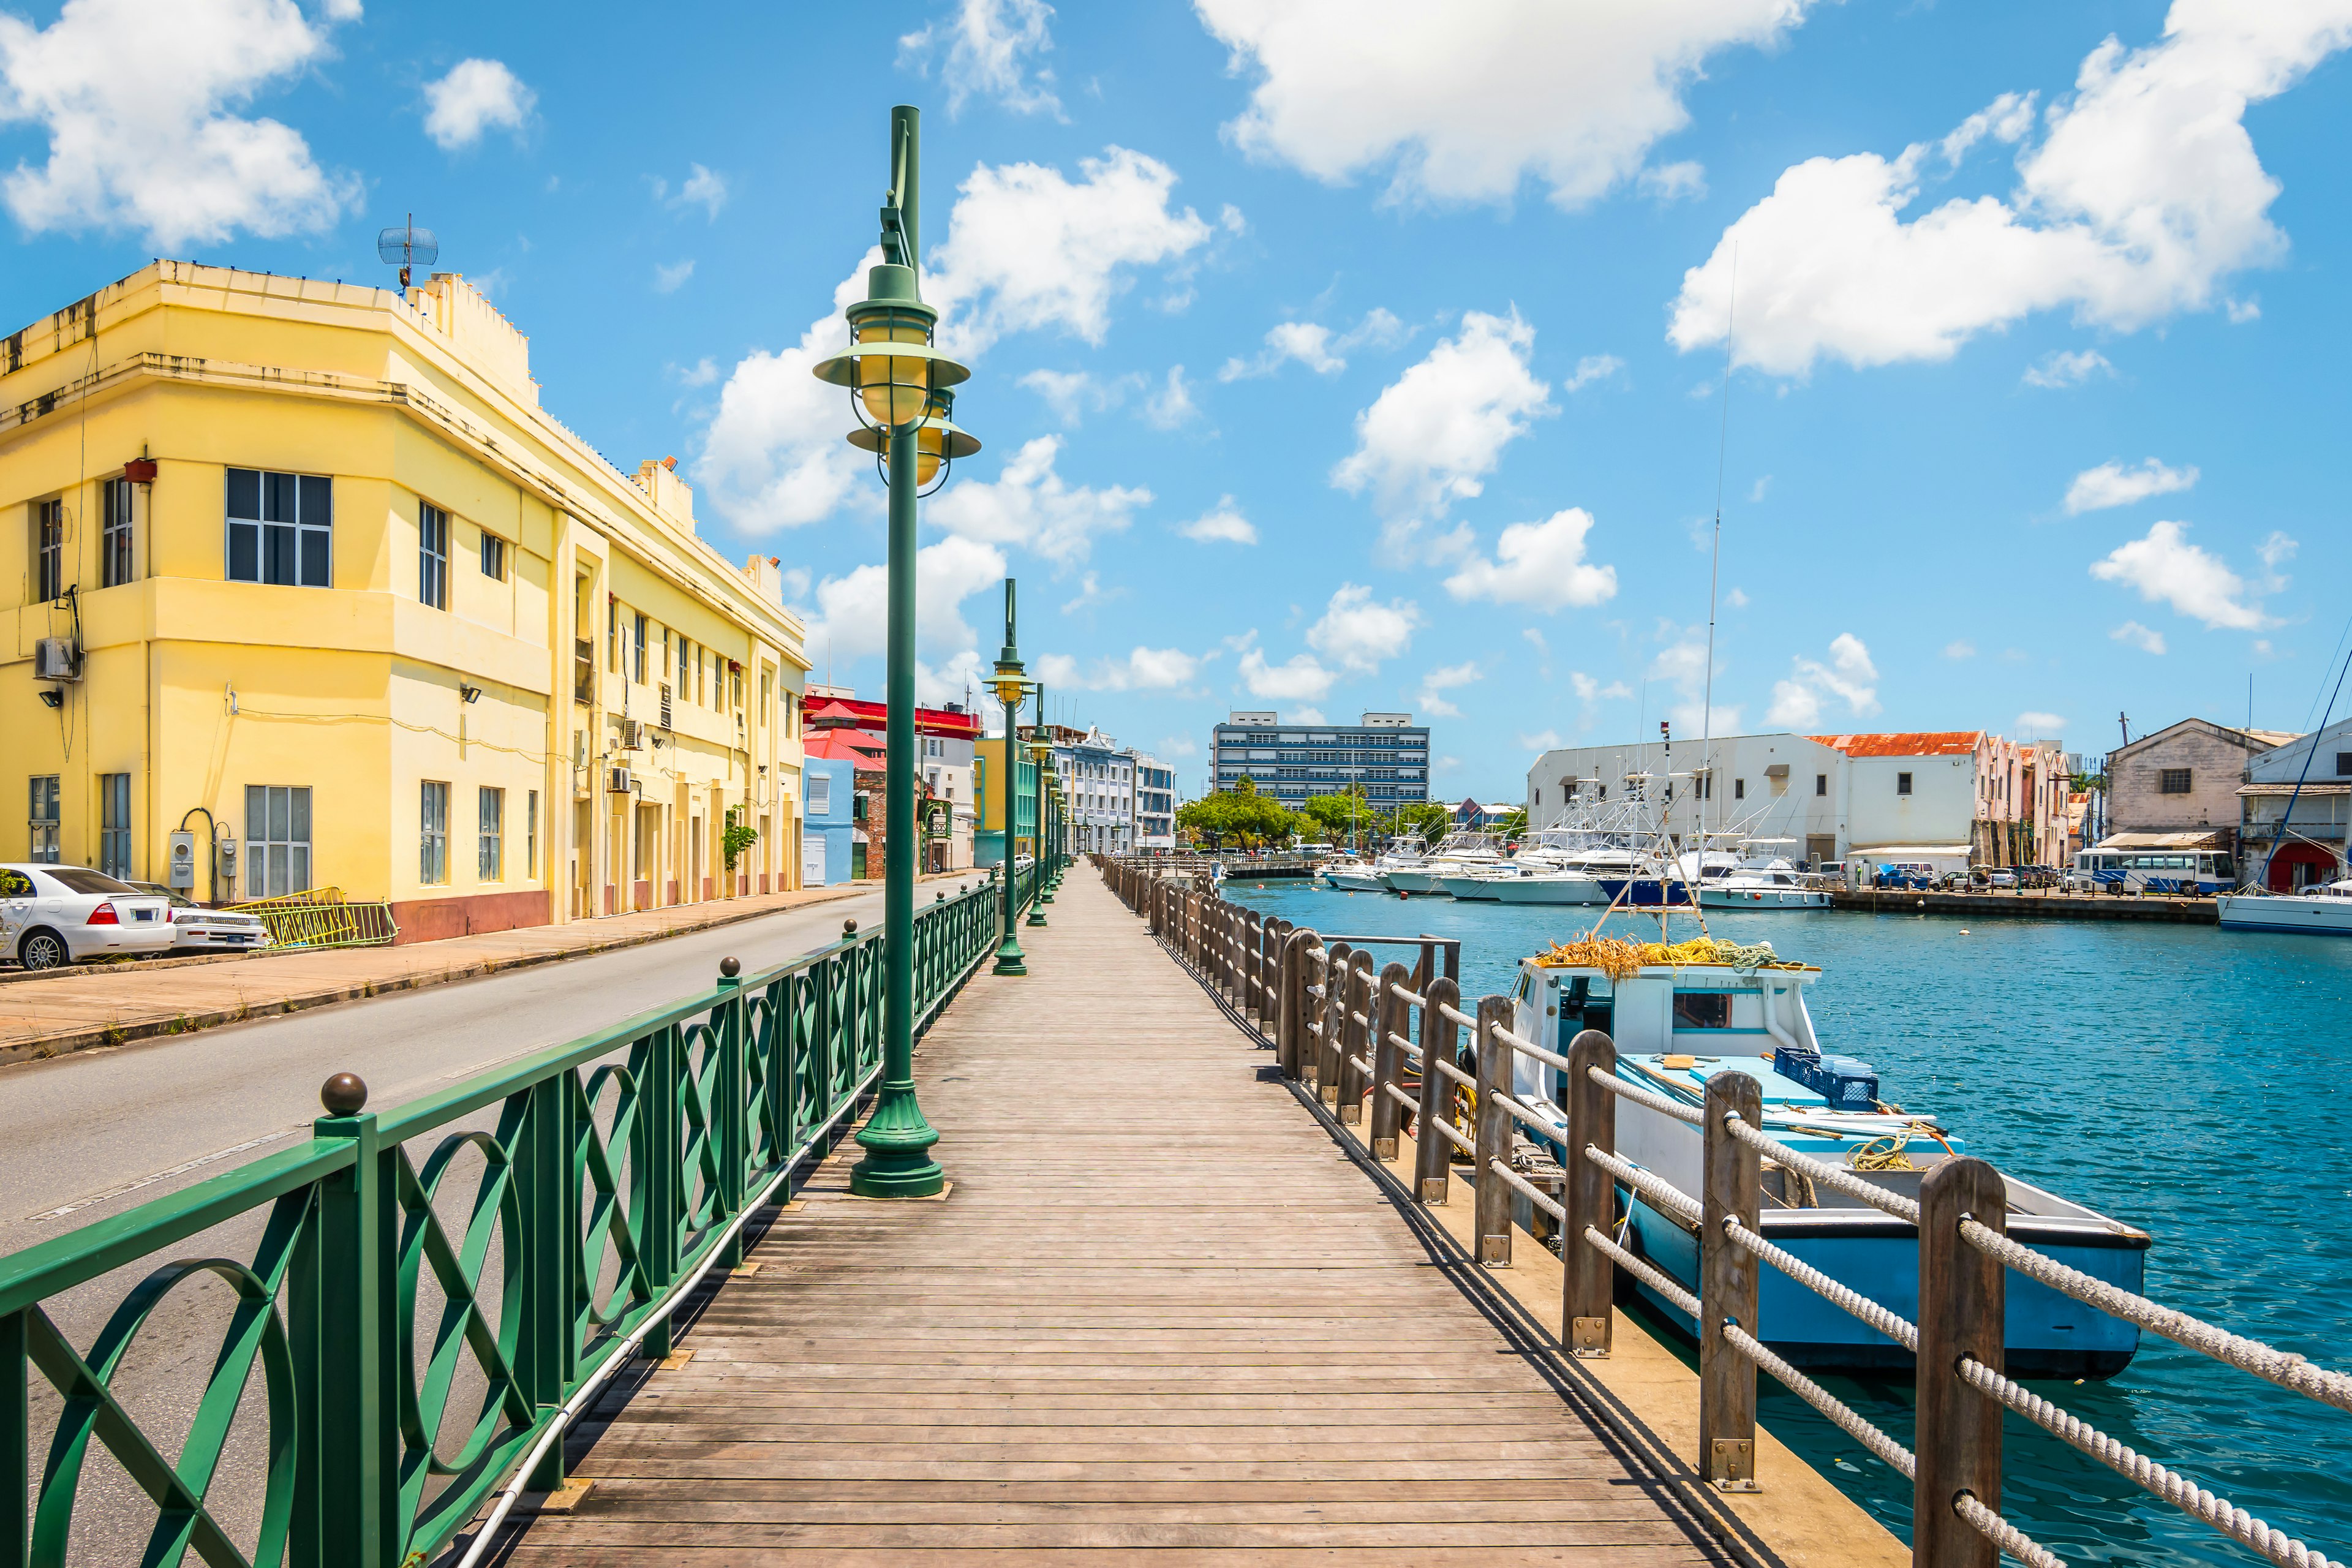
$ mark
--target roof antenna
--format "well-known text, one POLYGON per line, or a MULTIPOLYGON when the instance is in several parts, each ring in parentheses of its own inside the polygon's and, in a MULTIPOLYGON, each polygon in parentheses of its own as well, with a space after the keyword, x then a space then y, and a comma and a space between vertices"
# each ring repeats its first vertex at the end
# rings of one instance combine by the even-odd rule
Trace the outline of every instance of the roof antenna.
POLYGON ((1711 732, 1712 709, 1711 692, 1714 656, 1723 494, 1727 447, 1727 423, 1729 384, 1736 363, 1736 303, 1738 242, 1735 239, 1727 315, 1727 352, 1725 378, 1722 392, 1718 452, 1718 479, 1711 553, 1706 660, 1703 689, 1702 751, 1705 792, 1699 810, 1702 866, 1707 836, 1705 826, 1706 805, 1713 801, 1711 732))
POLYGON ((404 294, 412 287, 412 264, 429 268, 437 260, 438 247, 437 239, 433 231, 417 227, 414 223, 414 214, 409 213, 404 226, 381 229, 378 240, 379 258, 383 264, 399 266, 398 282, 404 294))

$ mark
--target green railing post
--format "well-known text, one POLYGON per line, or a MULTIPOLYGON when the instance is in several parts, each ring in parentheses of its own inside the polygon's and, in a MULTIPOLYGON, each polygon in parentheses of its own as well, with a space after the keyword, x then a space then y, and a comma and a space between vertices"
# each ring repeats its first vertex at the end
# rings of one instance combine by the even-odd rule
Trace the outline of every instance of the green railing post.
POLYGON ((398 1321, 395 1206, 391 1171, 399 1151, 380 1144, 375 1116, 363 1111, 367 1090, 357 1076, 342 1072, 329 1079, 320 1097, 329 1114, 313 1121, 314 1137, 352 1141, 354 1162, 320 1183, 315 1239, 297 1272, 291 1315, 298 1373, 310 1382, 299 1405, 303 1426, 292 1556, 297 1568, 399 1568, 405 1529, 397 1500, 400 1462, 395 1326, 398 1321))
MULTIPOLYGON (((640 1110, 632 1160, 637 1188, 636 1220, 639 1253, 656 1295, 665 1292, 676 1279, 678 1254, 680 1121, 683 1114, 680 1058, 683 1048, 679 1028, 671 1025, 656 1031, 646 1040, 640 1086, 640 1110)), ((642 1341, 644 1355, 659 1361, 673 1353, 674 1331, 667 1318, 642 1341)))
POLYGON ((5 1389, 0 1391, 0 1465, 8 1490, 5 1510, 0 1509, 0 1568, 25 1568, 29 1552, 31 1529, 27 1484, 33 1471, 28 1396, 27 1320, 35 1306, 0 1318, 0 1369, 5 1369, 5 1389))
MULTIPOLYGON (((767 1112, 772 1133, 770 1157, 778 1161, 787 1160, 798 1142, 794 1086, 796 1064, 787 1015, 791 982, 780 979, 765 987, 761 1025, 751 1047, 760 1053, 763 1064, 762 1087, 768 1101, 767 1112)), ((781 1199, 790 1201, 789 1183, 781 1199)))
MULTIPOLYGON (((732 1222, 741 1212, 745 1202, 748 1152, 747 1105, 750 1088, 744 1060, 744 1003, 740 991, 740 962, 730 955, 721 960, 718 1000, 712 1010, 718 1056, 715 1103, 709 1108, 717 1150, 719 1214, 722 1222, 732 1222)), ((718 1267, 731 1269, 743 1262, 740 1229, 730 1224, 718 1267)))
MULTIPOLYGON (((571 1318, 575 1304, 580 1211, 572 1149, 573 1114, 568 1075, 549 1078, 530 1087, 513 1158, 516 1190, 524 1229, 521 1250, 524 1270, 517 1295, 522 1315, 515 1372, 533 1406, 544 1416, 562 1405, 577 1371, 577 1350, 571 1318)), ((529 1482, 534 1489, 551 1490, 563 1485, 563 1457, 561 1444, 552 1445, 529 1482)))

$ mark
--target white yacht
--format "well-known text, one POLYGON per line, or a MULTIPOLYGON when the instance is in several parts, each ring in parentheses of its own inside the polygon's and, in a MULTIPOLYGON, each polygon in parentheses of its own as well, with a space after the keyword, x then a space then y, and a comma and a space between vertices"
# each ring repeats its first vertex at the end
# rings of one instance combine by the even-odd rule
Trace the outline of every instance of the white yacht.
POLYGON ((1819 909, 1831 907, 1830 892, 1809 885, 1779 848, 1794 843, 1789 839, 1747 839, 1742 857, 1722 857, 1734 862, 1727 868, 1717 864, 1716 851, 1698 857, 1685 856, 1686 863, 1695 858, 1699 905, 1703 908, 1753 910, 1819 909))
POLYGON ((2224 930, 2284 931, 2352 935, 2352 879, 2344 879, 2284 894, 2252 890, 2222 895, 2216 900, 2219 923, 2224 930))
POLYGON ((1325 865, 1318 873, 1318 880, 1325 886, 1338 890, 1381 892, 1386 891, 1376 863, 1355 857, 1325 865))
POLYGON ((1506 862, 1492 833, 1461 828, 1450 834, 1416 864, 1402 864, 1383 869, 1381 879, 1391 890, 1406 894, 1423 894, 1439 891, 1438 880, 1441 877, 1465 874, 1476 868, 1498 867, 1506 862))

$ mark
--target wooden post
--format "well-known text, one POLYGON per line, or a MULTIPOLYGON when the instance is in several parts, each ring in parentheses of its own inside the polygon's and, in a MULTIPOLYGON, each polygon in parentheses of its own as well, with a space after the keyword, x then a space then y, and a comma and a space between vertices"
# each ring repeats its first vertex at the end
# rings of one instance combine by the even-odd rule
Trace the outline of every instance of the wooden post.
POLYGON ((1372 1047, 1372 1029, 1379 1014, 1370 952, 1359 951, 1351 954, 1342 1020, 1342 1047, 1338 1076, 1337 1113, 1342 1123, 1359 1123, 1362 1121, 1367 1073, 1356 1064, 1359 1058, 1369 1062, 1372 1047))
POLYGON ((1500 1101, 1512 1084, 1512 1054, 1496 1031, 1508 1025, 1511 1003, 1507 996, 1482 996, 1477 1012, 1477 1104, 1475 1180, 1477 1261, 1490 1267, 1507 1267, 1511 1263, 1512 1242, 1511 1188, 1494 1172, 1493 1163, 1509 1164, 1513 1136, 1512 1121, 1500 1101))
POLYGON ((1723 1222, 1729 1215, 1753 1232, 1759 1226, 1760 1165, 1758 1151, 1732 1137, 1724 1123, 1727 1113, 1738 1113, 1751 1128, 1761 1127, 1760 1085, 1744 1072, 1717 1072, 1707 1082, 1703 1112, 1703 1217, 1699 1240, 1700 1372, 1699 1465, 1703 1477, 1720 1491, 1757 1492, 1754 1444, 1757 1373, 1754 1363, 1726 1341, 1722 1326, 1729 1321, 1759 1339, 1759 1260, 1726 1235, 1723 1222))
POLYGON ((1563 1203, 1566 1210, 1562 1254, 1564 1268, 1563 1339, 1577 1358, 1607 1358, 1612 1349, 1613 1261, 1583 1238, 1588 1226, 1606 1236, 1614 1234, 1615 1178, 1583 1154, 1587 1146, 1613 1156, 1617 1096, 1591 1080, 1591 1068, 1614 1076, 1617 1056, 1609 1035, 1588 1028, 1576 1036, 1568 1051, 1570 1066, 1565 1089, 1568 1131, 1563 1203))
POLYGON ((1916 1384, 1914 1568, 1996 1568, 1999 1554, 1993 1544, 1953 1510, 1963 1491, 1996 1511, 2000 1505, 2002 1406, 1958 1380, 1955 1368, 1965 1355, 1997 1372, 2003 1370, 2005 1266, 1966 1242, 1958 1229, 1964 1215, 2005 1235, 2007 1203, 2006 1183, 1993 1165, 1965 1156, 1933 1164, 1922 1184, 1918 1266, 1920 1311, 1916 1384))
POLYGON ((1312 930, 1290 930, 1284 939, 1277 973, 1276 1058, 1278 1069, 1285 1079, 1295 1080, 1299 1077, 1303 1024, 1307 1015, 1304 1004, 1309 969, 1308 951, 1316 940, 1312 930))
POLYGON ((1398 1157, 1402 1109, 1386 1089, 1402 1079, 1405 1051, 1394 1037, 1406 1033, 1409 1010, 1399 994, 1410 978, 1410 973, 1402 963, 1390 963, 1379 977, 1375 1006, 1370 1011, 1374 1036, 1371 1059, 1375 1067, 1370 1090, 1370 1144, 1375 1159, 1392 1161, 1398 1157))
POLYGON ((1337 1105, 1339 1057, 1344 1037, 1342 1024, 1352 950, 1348 942, 1335 942, 1328 944, 1322 976, 1324 994, 1318 1011, 1320 1033, 1315 1039, 1313 1083, 1322 1103, 1337 1105))
POLYGON ((1434 1064, 1453 1062, 1457 1047, 1457 1025, 1443 1012, 1445 1006, 1458 1007, 1459 989, 1452 980, 1441 978, 1431 981, 1421 993, 1424 999, 1420 1037, 1423 1061, 1420 1107, 1415 1127, 1416 1151, 1415 1193, 1422 1204, 1447 1203, 1453 1144, 1433 1128, 1442 1121, 1450 1124, 1457 1088, 1434 1064))

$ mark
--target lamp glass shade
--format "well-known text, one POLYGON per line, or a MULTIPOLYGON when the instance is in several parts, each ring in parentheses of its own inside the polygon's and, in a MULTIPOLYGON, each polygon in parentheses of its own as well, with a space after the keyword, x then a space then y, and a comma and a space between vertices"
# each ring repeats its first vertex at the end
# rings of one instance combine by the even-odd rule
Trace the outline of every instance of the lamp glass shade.
POLYGON ((1020 672, 1019 666, 1009 667, 999 665, 992 679, 992 688, 1001 705, 1010 712, 1016 710, 1025 693, 1026 682, 1020 672))
MULTIPOLYGON (((856 359, 856 386, 869 416, 885 428, 906 425, 921 417, 929 401, 930 363, 927 357, 861 353, 856 359)), ((857 321, 856 341, 860 345, 898 342, 928 346, 930 335, 929 322, 912 315, 881 312, 857 321)), ((925 482, 937 471, 938 457, 930 457, 928 467, 919 464, 919 478, 925 482)))

